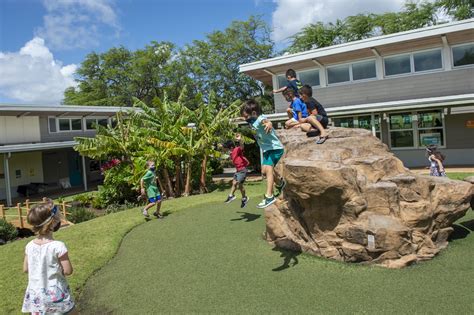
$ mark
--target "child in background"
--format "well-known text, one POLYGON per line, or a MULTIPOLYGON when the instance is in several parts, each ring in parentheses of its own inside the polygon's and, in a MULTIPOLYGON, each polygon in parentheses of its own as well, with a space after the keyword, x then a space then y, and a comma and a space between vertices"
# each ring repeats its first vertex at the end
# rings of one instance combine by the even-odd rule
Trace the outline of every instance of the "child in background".
POLYGON ((428 159, 430 162, 430 176, 445 177, 447 176, 443 165, 443 161, 445 160, 445 156, 438 151, 437 152, 437 148, 435 145, 431 145, 426 148, 428 157, 428 159))
POLYGON ((272 204, 276 201, 276 196, 280 195, 281 192, 286 184, 283 178, 277 178, 274 174, 274 168, 284 153, 283 145, 277 137, 272 125, 271 121, 266 118, 263 114, 259 104, 254 100, 249 100, 244 103, 241 109, 241 115, 249 124, 252 129, 256 130, 256 139, 258 144, 263 152, 262 174, 266 176, 267 183, 266 192, 263 201, 256 206, 259 208, 265 208, 272 204), (276 182, 277 195, 273 196, 273 186, 276 182))
POLYGON ((297 98, 298 96, 299 98, 299 90, 302 86, 302 83, 296 78, 296 74, 295 70, 291 69, 288 69, 285 75, 289 83, 285 86, 273 91, 274 94, 286 91, 287 90, 292 90, 297 98))
POLYGON ((234 194, 238 186, 241 192, 242 196, 241 204, 241 208, 244 208, 247 204, 249 200, 249 196, 246 196, 245 190, 243 185, 245 181, 247 173, 247 167, 250 163, 243 153, 244 148, 244 144, 240 134, 236 134, 235 139, 238 143, 237 147, 233 141, 227 141, 223 147, 231 151, 230 156, 235 167, 236 167, 236 171, 233 178, 231 191, 224 203, 229 203, 236 199, 236 197, 234 194))
POLYGON ((147 171, 140 181, 141 193, 143 197, 146 194, 149 203, 148 203, 143 210, 142 213, 146 218, 149 218, 148 209, 149 209, 156 205, 156 211, 152 214, 158 219, 164 217, 160 213, 161 204, 162 200, 160 192, 156 184, 155 165, 154 161, 147 161, 147 171))
POLYGON ((71 314, 75 313, 75 304, 70 292, 66 277, 72 274, 73 270, 68 254, 68 250, 63 242, 54 240, 53 233, 59 229, 61 224, 60 213, 58 207, 54 205, 50 199, 45 199, 44 202, 36 205, 30 210, 27 216, 27 222, 33 227, 33 231, 37 233, 37 237, 26 245, 23 268, 23 272, 28 273, 28 286, 26 290, 22 308, 22 312, 35 314, 58 313, 66 313, 71 314))
POLYGON ((287 114, 290 119, 285 122, 285 127, 288 129, 300 126, 300 124, 306 122, 306 118, 308 117, 308 113, 306 104, 299 98, 295 94, 292 89, 288 89, 284 91, 284 95, 287 101, 290 102, 289 108, 287 110, 287 114))
POLYGON ((301 129, 306 132, 309 137, 311 132, 315 132, 317 130, 320 136, 316 143, 319 144, 323 144, 327 140, 328 136, 326 129, 329 122, 326 112, 324 108, 317 100, 312 97, 312 87, 308 85, 304 85, 300 90, 301 99, 304 101, 308 109, 309 115, 304 121, 304 124, 301 125, 301 129), (314 127, 316 130, 310 130, 314 127))

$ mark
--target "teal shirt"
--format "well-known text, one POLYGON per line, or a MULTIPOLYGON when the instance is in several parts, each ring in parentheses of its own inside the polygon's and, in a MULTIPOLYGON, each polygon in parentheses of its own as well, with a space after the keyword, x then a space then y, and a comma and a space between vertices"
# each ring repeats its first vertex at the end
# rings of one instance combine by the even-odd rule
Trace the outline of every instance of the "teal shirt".
POLYGON ((146 174, 142 177, 147 194, 148 199, 149 198, 154 198, 160 195, 160 192, 156 184, 156 177, 154 172, 150 170, 147 170, 146 174))
POLYGON ((262 123, 263 119, 264 120, 268 118, 264 115, 260 115, 255 122, 251 125, 252 129, 256 130, 257 142, 263 152, 274 150, 283 149, 283 145, 278 138, 274 129, 273 129, 268 133, 265 132, 265 127, 262 123))

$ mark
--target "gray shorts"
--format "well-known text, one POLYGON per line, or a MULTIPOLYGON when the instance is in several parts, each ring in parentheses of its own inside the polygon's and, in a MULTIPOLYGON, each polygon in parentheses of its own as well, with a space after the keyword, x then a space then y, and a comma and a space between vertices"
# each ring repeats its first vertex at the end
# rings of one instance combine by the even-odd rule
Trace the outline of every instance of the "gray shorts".
POLYGON ((244 183, 246 178, 247 173, 247 169, 245 168, 239 171, 234 173, 233 179, 239 183, 240 184, 244 183))

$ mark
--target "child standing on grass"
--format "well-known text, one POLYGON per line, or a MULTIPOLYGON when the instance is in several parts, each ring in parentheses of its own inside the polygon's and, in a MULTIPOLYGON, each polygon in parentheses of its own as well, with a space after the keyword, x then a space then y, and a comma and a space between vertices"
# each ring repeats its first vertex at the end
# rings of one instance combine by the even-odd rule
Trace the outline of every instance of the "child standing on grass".
POLYGON ((283 145, 277 137, 272 125, 271 121, 266 118, 262 113, 260 105, 254 100, 249 100, 244 103, 241 109, 241 115, 249 124, 252 129, 256 130, 256 136, 257 142, 263 152, 262 173, 266 176, 267 184, 266 192, 263 201, 256 206, 259 208, 265 208, 272 204, 276 201, 276 196, 279 196, 286 184, 283 178, 275 178, 274 172, 274 168, 284 153, 283 145), (275 197, 273 194, 273 185, 275 184, 275 180, 277 181, 276 185, 277 193, 275 197))
POLYGON ((23 268, 23 272, 28 273, 28 286, 26 290, 22 308, 22 312, 26 313, 39 314, 53 313, 56 314, 71 314, 75 313, 75 304, 70 292, 66 277, 72 274, 73 270, 72 265, 69 259, 68 251, 64 243, 53 239, 53 233, 59 229, 61 224, 60 213, 58 209, 49 198, 45 202, 35 205, 30 211, 27 216, 27 222, 33 227, 33 231, 37 233, 37 237, 26 245, 23 268))
POLYGON ((156 218, 160 218, 164 217, 160 213, 161 204, 162 200, 161 195, 156 183, 155 167, 155 163, 152 161, 147 161, 147 171, 141 179, 140 183, 141 191, 141 195, 144 196, 146 195, 148 199, 148 203, 143 210, 142 213, 146 218, 149 218, 148 209, 149 209, 156 205, 156 210, 153 214, 156 218))
POLYGON ((236 171, 233 178, 231 191, 224 203, 229 203, 236 199, 236 197, 234 194, 238 186, 240 190, 242 195, 241 208, 244 208, 247 204, 249 200, 249 196, 246 196, 245 190, 243 185, 245 181, 247 173, 247 167, 250 163, 243 153, 244 147, 244 143, 242 142, 241 135, 237 133, 235 139, 238 143, 237 147, 233 141, 229 141, 224 144, 225 149, 231 150, 230 157, 236 169, 236 171))
POLYGON ((430 162, 430 176, 445 177, 447 176, 444 169, 443 162, 445 158, 445 157, 442 153, 438 151, 436 146, 435 145, 431 145, 426 148, 428 157, 428 159, 430 162))

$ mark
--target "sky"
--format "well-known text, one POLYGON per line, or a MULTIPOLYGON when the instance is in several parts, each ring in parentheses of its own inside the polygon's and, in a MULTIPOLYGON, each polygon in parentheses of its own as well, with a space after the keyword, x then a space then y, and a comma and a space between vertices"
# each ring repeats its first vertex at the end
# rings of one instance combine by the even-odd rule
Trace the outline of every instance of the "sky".
POLYGON ((131 50, 140 49, 152 41, 170 41, 181 47, 195 40, 205 39, 206 35, 216 30, 224 30, 233 20, 246 20, 251 15, 260 15, 272 28, 272 38, 280 50, 289 44, 288 38, 302 29, 305 25, 319 21, 330 22, 352 15, 365 12, 380 13, 390 11, 398 11, 402 8, 404 0, 209 0, 9 0, 0 0, 0 103, 48 105, 60 104, 65 88, 77 85, 74 79, 74 73, 87 54, 93 51, 100 53, 117 46, 123 46, 131 50))

